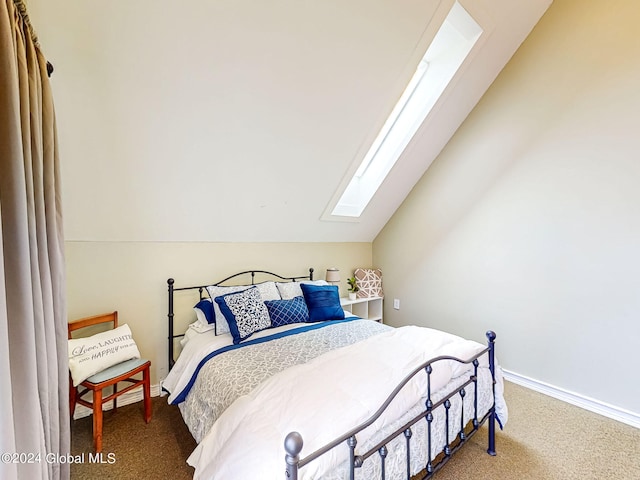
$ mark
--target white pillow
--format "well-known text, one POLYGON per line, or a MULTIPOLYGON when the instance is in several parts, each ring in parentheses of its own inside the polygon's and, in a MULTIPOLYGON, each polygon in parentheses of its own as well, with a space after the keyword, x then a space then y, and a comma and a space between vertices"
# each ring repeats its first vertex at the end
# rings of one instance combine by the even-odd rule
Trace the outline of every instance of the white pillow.
MULTIPOLYGON (((245 290, 253 286, 257 287, 263 301, 270 300, 281 300, 280 295, 274 281, 269 281, 253 285, 235 286, 210 286, 206 287, 211 299, 213 300, 217 297, 226 294, 245 290)), ((216 328, 215 326, 216 335, 227 333, 231 333, 228 324, 217 303, 213 301, 215 316, 216 328)))
MULTIPOLYGON (((196 314, 196 319, 197 319, 195 323, 200 324, 198 325, 204 327, 209 324, 208 323, 205 315, 202 311, 201 309, 193 307, 196 314)), ((211 324, 212 328, 215 324, 211 324)))
POLYGON ((140 358, 140 354, 136 344, 132 337, 130 329, 126 323, 116 328, 88 337, 73 339, 68 340, 69 369, 71 373, 74 387, 91 376, 109 367, 133 358, 140 358))
POLYGON ((181 347, 184 347, 189 340, 195 336, 202 334, 206 332, 214 330, 214 323, 204 325, 198 320, 194 321, 196 322, 191 323, 185 332, 184 336, 181 338, 180 343, 181 347))
POLYGON ((290 282, 277 282, 276 286, 280 294, 281 299, 285 300, 289 300, 295 297, 303 295, 300 285, 302 283, 316 285, 329 285, 325 280, 316 280, 314 281, 290 282))

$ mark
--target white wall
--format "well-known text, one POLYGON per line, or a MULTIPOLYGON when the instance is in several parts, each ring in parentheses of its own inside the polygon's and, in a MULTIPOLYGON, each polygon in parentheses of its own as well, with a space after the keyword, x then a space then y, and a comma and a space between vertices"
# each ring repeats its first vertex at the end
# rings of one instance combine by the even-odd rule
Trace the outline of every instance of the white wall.
POLYGON ((400 298, 402 309, 395 311, 387 301, 384 319, 396 325, 413 323, 445 329, 483 341, 486 329, 497 331, 499 360, 509 370, 633 412, 640 412, 637 383, 633 379, 640 341, 640 137, 637 130, 640 123, 640 39, 638 32, 640 5, 636 0, 600 1, 556 0, 466 121, 378 237, 373 246, 374 264, 384 269, 386 298, 400 298))

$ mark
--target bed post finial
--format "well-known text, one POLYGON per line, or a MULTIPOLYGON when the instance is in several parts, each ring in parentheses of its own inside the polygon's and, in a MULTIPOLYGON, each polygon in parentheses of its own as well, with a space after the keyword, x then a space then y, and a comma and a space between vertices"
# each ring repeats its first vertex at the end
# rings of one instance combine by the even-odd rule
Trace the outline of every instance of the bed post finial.
POLYGON ((285 437, 284 445, 286 453, 285 457, 286 463, 286 480, 298 480, 298 472, 299 454, 303 447, 303 440, 301 435, 297 432, 291 432, 285 437))
POLYGON ((312 282, 313 280, 313 275, 314 269, 315 268, 311 267, 309 269, 309 278, 312 282))

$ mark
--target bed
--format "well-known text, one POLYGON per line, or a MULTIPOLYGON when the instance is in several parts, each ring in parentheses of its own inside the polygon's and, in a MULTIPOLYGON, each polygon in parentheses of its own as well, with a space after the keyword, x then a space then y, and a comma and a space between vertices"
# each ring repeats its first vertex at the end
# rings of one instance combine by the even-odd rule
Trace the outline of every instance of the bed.
POLYGON ((411 326, 396 328, 353 316, 340 307, 337 287, 313 278, 313 268, 304 276, 287 277, 261 270, 245 271, 208 285, 176 287, 174 279, 168 279, 169 374, 162 384, 170 403, 177 405, 198 446, 186 461, 195 468, 194 478, 211 480, 238 479, 408 479, 429 478, 486 423, 488 430, 488 453, 495 456, 495 426, 507 422, 501 371, 495 360, 495 333, 488 331, 486 345, 430 328, 411 326), (177 322, 176 310, 186 310, 193 321, 184 330, 185 315, 177 322), (175 361, 178 344, 181 350, 175 361))

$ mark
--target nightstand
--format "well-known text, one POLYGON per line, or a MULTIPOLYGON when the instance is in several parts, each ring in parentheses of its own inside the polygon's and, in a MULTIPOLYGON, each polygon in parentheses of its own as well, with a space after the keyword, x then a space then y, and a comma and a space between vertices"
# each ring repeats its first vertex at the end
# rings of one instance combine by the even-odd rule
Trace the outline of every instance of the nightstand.
POLYGON ((377 321, 383 324, 383 297, 356 298, 355 300, 350 300, 347 296, 340 299, 341 305, 345 311, 349 312, 361 318, 377 321))

